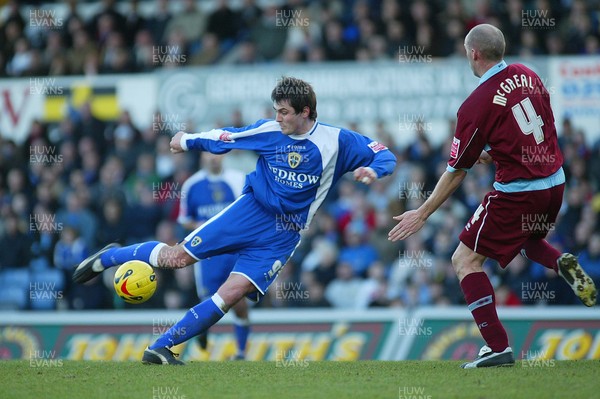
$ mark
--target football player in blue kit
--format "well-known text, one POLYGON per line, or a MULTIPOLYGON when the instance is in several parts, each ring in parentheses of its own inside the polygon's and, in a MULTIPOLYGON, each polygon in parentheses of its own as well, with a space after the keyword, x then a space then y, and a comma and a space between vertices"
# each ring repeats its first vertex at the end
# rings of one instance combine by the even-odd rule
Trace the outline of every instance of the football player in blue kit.
MULTIPOLYGON (((202 169, 191 176, 184 182, 181 191, 178 222, 189 231, 193 231, 225 208, 241 195, 245 179, 244 173, 235 169, 223 168, 223 156, 204 151, 201 155, 202 169)), ((226 281, 238 258, 238 254, 223 254, 199 261, 194 264, 194 271, 198 296, 201 301, 215 294, 220 286, 226 281)), ((250 327, 248 316, 248 304, 244 298, 232 307, 235 315, 234 328, 237 346, 237 352, 233 359, 240 360, 245 359, 245 353, 250 327)), ((200 346, 203 350, 207 350, 207 336, 208 330, 198 335, 200 346)))
POLYGON ((220 154, 236 149, 255 151, 259 157, 254 171, 247 175, 243 193, 234 202, 187 236, 181 243, 172 246, 156 241, 140 243, 121 248, 114 244, 110 244, 81 263, 74 271, 73 280, 79 284, 88 281, 107 268, 116 266, 131 260, 140 260, 159 268, 182 268, 193 264, 198 260, 222 254, 238 254, 238 259, 229 277, 213 296, 190 309, 180 320, 145 350, 141 362, 157 364, 183 364, 169 349, 205 331, 223 317, 230 308, 245 297, 257 301, 264 295, 300 242, 300 230, 308 225, 334 184, 346 173, 352 171, 355 180, 368 184, 393 172, 397 159, 385 146, 353 131, 321 123, 317 120, 316 95, 310 83, 292 77, 280 78, 271 94, 276 120, 260 120, 249 126, 238 128, 229 127, 198 133, 177 132, 170 144, 173 153, 196 150, 220 154), (280 223, 291 219, 295 223, 280 223))

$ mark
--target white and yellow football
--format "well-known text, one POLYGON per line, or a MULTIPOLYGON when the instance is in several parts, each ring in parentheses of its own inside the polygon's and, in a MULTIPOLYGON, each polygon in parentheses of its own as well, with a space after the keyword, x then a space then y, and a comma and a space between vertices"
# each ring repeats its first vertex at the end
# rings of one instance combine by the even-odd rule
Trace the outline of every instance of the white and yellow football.
POLYGON ((122 264, 116 271, 114 279, 114 288, 118 295, 125 301, 129 303, 138 304, 145 302, 152 297, 157 287, 156 275, 152 267, 143 261, 133 260, 122 264))

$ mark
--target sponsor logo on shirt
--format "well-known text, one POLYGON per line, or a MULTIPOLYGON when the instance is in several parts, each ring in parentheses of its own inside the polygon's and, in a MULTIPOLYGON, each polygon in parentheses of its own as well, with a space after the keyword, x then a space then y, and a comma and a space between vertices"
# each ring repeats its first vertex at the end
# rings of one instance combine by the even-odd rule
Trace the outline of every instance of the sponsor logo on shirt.
POLYGON ((283 185, 288 186, 293 188, 302 189, 306 185, 311 185, 315 184, 320 180, 320 176, 294 172, 295 171, 289 171, 281 168, 277 168, 270 165, 268 165, 269 169, 273 173, 275 181, 283 185))
POLYGON ((369 142, 368 146, 374 153, 378 153, 380 151, 389 149, 386 146, 378 142, 374 141, 370 143, 369 142))
POLYGON ((459 139, 455 137, 454 136, 450 152, 450 157, 454 159, 456 159, 458 155, 460 144, 460 139, 459 139))

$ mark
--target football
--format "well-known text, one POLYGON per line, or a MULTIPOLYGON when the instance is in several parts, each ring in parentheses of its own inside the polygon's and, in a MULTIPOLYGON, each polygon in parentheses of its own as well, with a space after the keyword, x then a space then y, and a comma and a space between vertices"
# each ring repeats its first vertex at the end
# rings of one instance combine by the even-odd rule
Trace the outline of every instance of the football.
POLYGON ((134 304, 139 304, 145 302, 153 296, 157 286, 156 275, 153 269, 148 263, 136 260, 123 263, 116 271, 114 279, 114 288, 118 295, 126 302, 134 304))

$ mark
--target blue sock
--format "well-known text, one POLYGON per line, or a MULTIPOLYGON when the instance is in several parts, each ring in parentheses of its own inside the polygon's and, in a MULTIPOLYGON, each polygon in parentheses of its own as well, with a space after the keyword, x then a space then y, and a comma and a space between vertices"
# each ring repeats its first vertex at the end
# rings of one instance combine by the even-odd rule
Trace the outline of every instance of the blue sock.
POLYGON ((238 346, 238 354, 243 355, 246 351, 246 345, 248 342, 248 336, 250 333, 250 326, 247 322, 245 319, 246 323, 242 324, 236 324, 232 327, 235 332, 235 338, 237 342, 238 346))
POLYGON ((220 320, 225 315, 221 308, 214 301, 223 303, 223 301, 216 293, 213 297, 206 300, 192 308, 185 314, 183 318, 174 325, 166 332, 157 339, 149 348, 154 349, 161 347, 171 347, 188 340, 206 330, 220 320))
POLYGON ((128 261, 135 260, 143 261, 154 266, 150 262, 150 255, 155 247, 161 243, 157 241, 150 241, 148 242, 140 243, 120 248, 112 248, 103 253, 100 258, 102 265, 106 268, 122 264, 128 261))
POLYGON ((245 354, 247 342, 248 340, 248 336, 250 332, 250 326, 247 320, 243 323, 235 323, 234 328, 237 344, 238 350, 238 354, 243 355, 245 354))

